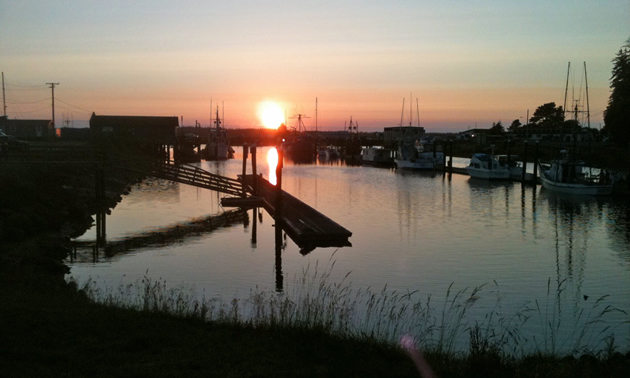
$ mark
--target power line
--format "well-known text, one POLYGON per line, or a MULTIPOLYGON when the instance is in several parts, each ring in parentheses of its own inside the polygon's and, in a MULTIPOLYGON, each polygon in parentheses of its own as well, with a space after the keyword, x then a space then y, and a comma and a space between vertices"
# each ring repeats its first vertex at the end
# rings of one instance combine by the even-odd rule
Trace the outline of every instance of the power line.
POLYGON ((91 114, 92 112, 89 110, 87 110, 77 106, 64 101, 58 98, 57 97, 57 101, 61 102, 65 104, 73 107, 84 111, 91 114))

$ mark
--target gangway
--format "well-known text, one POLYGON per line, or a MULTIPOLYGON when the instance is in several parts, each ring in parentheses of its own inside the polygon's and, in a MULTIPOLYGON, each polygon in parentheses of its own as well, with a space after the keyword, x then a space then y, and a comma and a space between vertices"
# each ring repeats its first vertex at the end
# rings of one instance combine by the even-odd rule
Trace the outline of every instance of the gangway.
POLYGON ((239 180, 213 174, 196 166, 185 164, 176 164, 172 161, 166 161, 166 162, 155 164, 146 170, 142 170, 142 172, 151 176, 185 184, 198 187, 220 192, 226 194, 236 196, 240 196, 244 195, 242 185, 239 180))

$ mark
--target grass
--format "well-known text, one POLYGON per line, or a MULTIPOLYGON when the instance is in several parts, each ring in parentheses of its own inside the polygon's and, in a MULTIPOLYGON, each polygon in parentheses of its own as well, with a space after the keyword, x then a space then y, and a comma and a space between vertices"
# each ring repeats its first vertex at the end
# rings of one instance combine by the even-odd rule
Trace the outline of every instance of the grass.
POLYGON ((555 299, 565 291, 562 281, 555 289, 548 281, 547 300, 543 306, 537 301, 509 311, 503 309, 502 296, 495 281, 491 294, 496 296, 495 303, 481 320, 471 320, 469 313, 483 296, 485 286, 455 291, 451 285, 440 305, 436 307, 431 296, 422 299, 417 292, 400 293, 384 289, 378 292, 360 289, 355 291, 348 280, 349 274, 339 283, 331 282, 330 275, 335 263, 330 263, 320 272, 318 265, 306 267, 287 293, 253 290, 247 299, 226 301, 218 298, 206 299, 197 295, 194 290, 183 288, 168 288, 165 282, 152 280, 146 276, 140 282, 113 289, 101 289, 92 281, 88 281, 82 289, 92 301, 109 306, 150 313, 165 314, 179 318, 258 330, 313 332, 368 343, 374 343, 395 349, 401 336, 412 335, 420 347, 434 361, 461 359, 467 361, 490 363, 493 368, 523 364, 535 358, 552 361, 570 358, 579 360, 589 355, 599 362, 614 359, 620 355, 615 344, 615 334, 628 336, 630 321, 627 313, 604 304, 606 297, 598 298, 590 308, 580 308, 570 324, 565 324, 566 317, 560 315, 555 299), (607 317, 613 313, 622 314, 626 320, 616 323, 607 317), (526 336, 526 327, 538 328, 537 334, 526 336), (572 332, 562 332, 568 326, 572 332))

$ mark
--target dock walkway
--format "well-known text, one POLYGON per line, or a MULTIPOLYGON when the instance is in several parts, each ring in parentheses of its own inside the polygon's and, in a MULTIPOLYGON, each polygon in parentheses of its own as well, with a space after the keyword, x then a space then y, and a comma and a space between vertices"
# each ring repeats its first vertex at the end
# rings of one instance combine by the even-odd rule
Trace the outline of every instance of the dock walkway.
MULTIPOLYGON (((313 208, 285 191, 281 191, 281 205, 280 218, 281 226, 294 241, 302 247, 336 247, 351 246, 349 239, 351 232, 313 208)), ((254 181, 256 177, 258 193, 252 197, 246 198, 222 198, 222 207, 262 207, 274 217, 277 212, 277 188, 268 181, 260 176, 247 175, 238 177, 244 183, 247 193, 254 195, 254 181)))

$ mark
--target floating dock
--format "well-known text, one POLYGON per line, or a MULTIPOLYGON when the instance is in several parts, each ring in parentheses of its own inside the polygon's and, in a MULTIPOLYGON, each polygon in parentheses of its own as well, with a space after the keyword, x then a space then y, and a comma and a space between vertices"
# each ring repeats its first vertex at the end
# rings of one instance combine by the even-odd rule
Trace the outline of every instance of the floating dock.
POLYGON ((227 197, 222 199, 221 204, 225 207, 238 207, 245 208, 262 207, 275 218, 279 212, 279 221, 282 228, 301 248, 332 247, 352 246, 348 239, 352 233, 320 212, 283 190, 279 190, 268 181, 260 176, 248 175, 238 177, 250 197, 227 197), (281 197, 278 203, 278 192, 281 197), (280 209, 278 213, 277 207, 279 203, 280 209))

